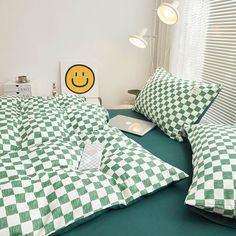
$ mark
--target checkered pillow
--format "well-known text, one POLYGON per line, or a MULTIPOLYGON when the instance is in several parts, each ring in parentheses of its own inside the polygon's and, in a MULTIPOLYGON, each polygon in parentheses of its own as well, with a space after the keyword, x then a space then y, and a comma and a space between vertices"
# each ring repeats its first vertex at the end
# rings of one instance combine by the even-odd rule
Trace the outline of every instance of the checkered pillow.
POLYGON ((198 125, 193 125, 186 128, 186 131, 193 150, 193 166, 194 170, 192 183, 185 201, 186 204, 214 213, 217 213, 224 216, 236 219, 236 126, 229 126, 205 124, 200 124, 198 125))
POLYGON ((152 79, 149 80, 137 98, 135 102, 134 110, 146 116, 150 120, 155 123, 170 137, 179 141, 183 141, 184 134, 183 129, 183 124, 193 124, 197 122, 200 117, 205 111, 220 91, 221 87, 220 85, 208 84, 201 82, 179 79, 173 76, 164 69, 159 67, 155 73, 152 79))

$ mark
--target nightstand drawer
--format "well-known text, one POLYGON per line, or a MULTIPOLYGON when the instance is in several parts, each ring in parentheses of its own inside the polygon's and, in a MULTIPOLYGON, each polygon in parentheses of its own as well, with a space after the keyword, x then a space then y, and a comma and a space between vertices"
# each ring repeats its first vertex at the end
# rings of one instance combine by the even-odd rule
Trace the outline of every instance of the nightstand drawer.
POLYGON ((7 96, 18 96, 25 97, 32 96, 31 84, 29 83, 22 84, 18 83, 7 83, 5 84, 4 85, 4 95, 7 96))

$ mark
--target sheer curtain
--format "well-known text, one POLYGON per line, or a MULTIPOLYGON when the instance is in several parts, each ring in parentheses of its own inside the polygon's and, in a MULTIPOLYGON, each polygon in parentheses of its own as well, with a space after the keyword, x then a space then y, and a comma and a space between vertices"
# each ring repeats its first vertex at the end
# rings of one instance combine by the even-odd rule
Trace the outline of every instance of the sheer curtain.
POLYGON ((208 8, 208 0, 181 0, 179 8, 179 22, 175 25, 171 26, 171 45, 169 67, 170 71, 174 74, 179 76, 184 79, 197 80, 201 80, 201 75, 203 67, 204 58, 205 40, 207 30, 208 8))
POLYGON ((211 83, 219 83, 223 85, 222 91, 210 109, 205 116, 203 122, 230 124, 236 124, 236 34, 236 0, 182 0, 179 7, 179 20, 177 24, 170 26, 164 26, 159 22, 157 47, 157 66, 164 66, 174 74, 184 79, 204 81, 211 83))
MULTIPOLYGON (((157 37, 155 49, 156 47, 156 54, 154 60, 156 67, 162 66, 174 74, 186 79, 200 80, 204 57, 203 58, 203 53, 205 45, 205 37, 207 30, 208 0, 181 0, 179 8, 179 19, 176 25, 167 25, 163 23, 157 18, 157 22, 156 26, 158 39, 157 37)), ((157 0, 157 4, 161 4, 163 2, 171 2, 164 0, 157 0)))
MULTIPOLYGON (((158 18, 156 13, 155 12, 156 17, 154 29, 154 33, 157 37, 155 44, 154 64, 156 68, 159 67, 163 67, 168 70, 169 69, 170 55, 171 38, 170 35, 171 30, 170 26, 167 25, 160 21, 160 19, 158 18)), ((156 0, 156 10, 160 4, 164 2, 169 2, 165 0, 156 0)))

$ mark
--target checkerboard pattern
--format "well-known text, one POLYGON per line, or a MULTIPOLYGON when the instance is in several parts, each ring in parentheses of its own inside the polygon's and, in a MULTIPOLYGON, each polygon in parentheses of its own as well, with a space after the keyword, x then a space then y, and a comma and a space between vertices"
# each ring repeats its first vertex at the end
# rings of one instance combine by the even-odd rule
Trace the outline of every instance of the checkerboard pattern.
POLYGON ((118 129, 114 127, 106 126, 105 129, 101 129, 93 132, 84 132, 72 135, 70 135, 69 140, 72 144, 76 146, 81 146, 79 147, 84 148, 84 143, 92 143, 97 142, 102 143, 103 147, 104 147, 103 154, 106 155, 106 153, 114 153, 117 149, 126 147, 133 144, 133 140, 130 139, 126 136, 118 129))
MULTIPOLYGON (((11 112, 6 104, 6 114, 10 119, 1 119, 8 125, 16 121, 15 132, 19 138, 16 148, 2 142, 9 137, 0 136, 0 140, 6 151, 0 154, 0 235, 48 235, 76 221, 80 221, 93 214, 111 207, 125 206, 139 197, 152 192, 162 187, 187 177, 185 173, 155 157, 132 140, 123 135, 118 129, 110 127, 107 122, 108 114, 105 109, 95 105, 87 104, 82 98, 74 96, 68 96, 68 102, 65 95, 54 98, 31 98, 11 103, 18 115, 13 117, 11 112), (95 141, 104 147, 102 154, 101 166, 99 170, 88 170, 82 171, 78 169, 84 149, 87 143, 94 143, 95 141)), ((11 130, 7 128, 9 134, 15 139, 14 133, 10 134, 11 130)))
MULTIPOLYGON (((81 143, 81 140, 86 143, 100 142, 104 148, 102 163, 101 168, 102 172, 112 176, 121 187, 123 196, 127 204, 141 196, 150 193, 167 185, 172 182, 175 182, 188 176, 185 173, 164 162, 150 153, 137 143, 125 136, 119 129, 113 127, 106 130, 101 130, 91 133, 83 133, 79 134, 78 139, 81 143)), ((74 140, 76 137, 70 137, 74 140)))
POLYGON ((29 97, 29 98, 22 99, 20 104, 21 110, 21 112, 29 116, 39 114, 42 116, 43 115, 47 115, 53 113, 53 114, 57 114, 60 109, 60 107, 58 103, 56 103, 54 98, 52 97, 29 97))
POLYGON ((54 98, 54 99, 59 105, 62 109, 66 109, 68 107, 72 107, 80 105, 86 102, 86 98, 84 97, 83 97, 76 95, 72 94, 69 94, 65 95, 60 95, 54 98))
POLYGON ((10 151, 13 150, 17 150, 19 145, 20 137, 17 129, 18 125, 18 124, 16 121, 12 120, 9 121, 8 119, 0 119, 0 155, 10 151))
POLYGON ((52 141, 56 139, 62 139, 66 137, 63 123, 64 123, 63 119, 63 115, 58 112, 58 114, 52 115, 54 114, 49 114, 48 116, 40 114, 41 115, 34 115, 22 114, 20 118, 21 120, 21 125, 20 134, 22 141, 21 145, 23 149, 24 148, 34 145, 40 144, 47 141, 51 140, 52 141))
POLYGON ((199 118, 209 106, 215 97, 217 96, 221 89, 221 85, 208 84, 201 82, 179 79, 168 72, 163 68, 159 68, 148 82, 140 93, 135 102, 134 110, 142 114, 154 123, 155 123, 171 138, 179 141, 183 141, 184 132, 183 125, 186 124, 193 124, 197 122, 199 118))
POLYGON ((109 118, 109 115, 106 109, 100 106, 85 103, 77 106, 73 106, 66 109, 65 109, 64 113, 64 117, 66 128, 67 131, 73 134, 76 133, 80 133, 84 131, 87 132, 95 131, 100 129, 104 129, 104 126, 107 126, 107 122, 109 118))
POLYGON ((0 235, 47 235, 77 220, 82 219, 99 211, 116 205, 124 203, 122 195, 113 178, 99 171, 95 172, 79 172, 69 166, 64 166, 54 163, 57 159, 55 153, 52 161, 49 156, 42 154, 38 151, 26 152, 20 151, 20 153, 12 153, 1 157, 0 162, 1 189, 0 194, 0 235), (34 163, 28 160, 32 159, 37 161, 34 163), (10 165, 8 160, 11 159, 10 165))
POLYGON ((20 99, 19 97, 0 97, 0 120, 6 120, 4 119, 11 120, 18 115, 19 115, 20 99))
POLYGON ((18 117, 20 113, 19 106, 20 101, 18 97, 0 97, 0 155, 10 151, 11 150, 17 150, 20 141, 20 137, 18 132, 19 124, 17 118, 18 117))
POLYGON ((113 154, 104 155, 102 166, 102 171, 107 174, 111 176, 121 185, 122 193, 127 204, 140 197, 163 187, 171 183, 187 177, 187 175, 181 171, 175 168, 155 157, 136 143, 132 143, 132 145, 118 149, 117 148, 113 154))
POLYGON ((5 96, 1 96, 0 99, 0 109, 4 109, 5 111, 5 109, 10 112, 12 110, 11 107, 14 108, 12 107, 16 108, 18 107, 21 100, 19 97, 10 96, 9 98, 9 96, 3 97, 5 96))
POLYGON ((193 150, 193 166, 194 170, 192 183, 185 201, 188 205, 196 207, 213 213, 217 213, 224 216, 236 219, 236 126, 215 125, 207 124, 201 124, 185 127, 193 150))

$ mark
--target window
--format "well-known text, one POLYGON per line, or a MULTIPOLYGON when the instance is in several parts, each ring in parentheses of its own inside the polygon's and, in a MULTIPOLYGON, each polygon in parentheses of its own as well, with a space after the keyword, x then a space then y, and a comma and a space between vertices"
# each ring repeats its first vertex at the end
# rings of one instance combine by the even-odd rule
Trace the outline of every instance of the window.
POLYGON ((202 73, 202 80, 213 83, 219 83, 223 85, 222 91, 212 106, 204 117, 205 122, 229 124, 236 124, 236 0, 208 0, 208 8, 207 31, 205 42, 204 57, 202 73))

